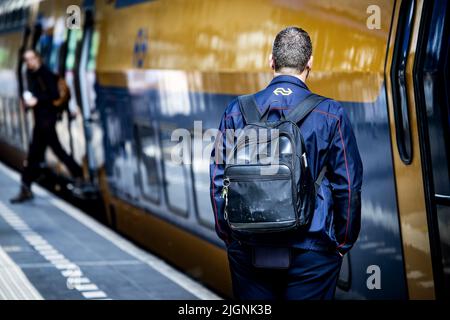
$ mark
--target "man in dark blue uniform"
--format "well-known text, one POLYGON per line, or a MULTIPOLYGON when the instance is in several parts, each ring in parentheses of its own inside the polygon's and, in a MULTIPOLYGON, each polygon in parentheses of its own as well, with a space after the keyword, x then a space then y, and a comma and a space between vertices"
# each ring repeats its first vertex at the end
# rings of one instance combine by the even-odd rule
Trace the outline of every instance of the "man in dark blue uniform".
MULTIPOLYGON (((361 217, 361 192, 363 169, 355 137, 349 120, 342 106, 332 99, 325 99, 300 123, 300 130, 305 141, 309 167, 314 179, 317 179, 323 167, 326 167, 326 172, 317 190, 314 214, 307 231, 302 231, 294 241, 286 241, 290 256, 289 268, 279 269, 255 267, 253 259, 255 246, 239 241, 234 237, 224 217, 224 200, 221 196, 225 163, 219 161, 218 152, 225 152, 227 146, 226 135, 216 141, 224 144, 214 148, 210 170, 211 182, 211 198, 215 216, 217 234, 226 243, 235 299, 333 299, 343 256, 351 249, 359 234, 361 217)), ((305 83, 311 69, 313 60, 311 40, 306 31, 296 27, 290 27, 283 30, 276 36, 270 58, 270 66, 274 71, 274 78, 267 87, 254 95, 256 103, 262 114, 268 112, 268 120, 279 120, 282 114, 286 115, 311 93, 305 83)), ((222 117, 219 129, 223 134, 226 130, 243 128, 245 123, 236 98, 227 107, 222 117)), ((270 257, 270 251, 265 253, 270 259, 279 259, 276 254, 270 257)))

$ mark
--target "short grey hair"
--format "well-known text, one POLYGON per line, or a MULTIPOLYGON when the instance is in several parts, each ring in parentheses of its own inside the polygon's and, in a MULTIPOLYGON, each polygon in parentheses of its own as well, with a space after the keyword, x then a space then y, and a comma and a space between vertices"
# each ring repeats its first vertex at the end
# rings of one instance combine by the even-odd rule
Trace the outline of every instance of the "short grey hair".
POLYGON ((284 68, 294 69, 300 73, 304 71, 309 60, 312 54, 312 45, 311 40, 307 32, 300 28, 291 26, 280 31, 275 38, 272 51, 275 67, 275 71, 278 71, 284 68))

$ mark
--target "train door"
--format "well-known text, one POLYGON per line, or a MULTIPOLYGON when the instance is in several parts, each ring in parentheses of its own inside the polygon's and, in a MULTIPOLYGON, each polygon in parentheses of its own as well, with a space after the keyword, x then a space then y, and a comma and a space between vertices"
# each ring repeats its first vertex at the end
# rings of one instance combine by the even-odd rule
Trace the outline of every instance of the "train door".
POLYGON ((403 254, 408 290, 409 299, 428 299, 448 297, 449 291, 450 205, 450 186, 449 165, 450 155, 449 140, 450 136, 449 125, 449 35, 450 21, 448 0, 425 1, 421 0, 405 0, 397 2, 388 53, 386 76, 387 89, 398 206, 403 247, 403 254))
POLYGON ((418 117, 419 141, 420 145, 428 219, 436 294, 438 298, 450 298, 450 292, 450 72, 450 2, 446 0, 435 0, 424 3, 423 15, 420 27, 416 58, 413 71, 414 79, 414 88, 416 96, 416 106, 418 117))

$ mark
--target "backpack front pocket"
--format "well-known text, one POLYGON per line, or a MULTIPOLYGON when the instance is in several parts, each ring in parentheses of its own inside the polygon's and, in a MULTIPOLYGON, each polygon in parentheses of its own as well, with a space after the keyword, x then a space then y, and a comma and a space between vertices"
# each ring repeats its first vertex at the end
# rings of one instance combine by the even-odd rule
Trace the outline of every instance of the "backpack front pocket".
POLYGON ((226 217, 229 224, 232 229, 242 230, 263 231, 277 231, 295 226, 297 222, 297 215, 294 209, 295 203, 291 171, 287 165, 277 165, 274 174, 262 174, 267 168, 267 166, 256 165, 252 166, 240 166, 236 165, 227 168, 225 172, 225 178, 227 187, 226 198, 226 217))

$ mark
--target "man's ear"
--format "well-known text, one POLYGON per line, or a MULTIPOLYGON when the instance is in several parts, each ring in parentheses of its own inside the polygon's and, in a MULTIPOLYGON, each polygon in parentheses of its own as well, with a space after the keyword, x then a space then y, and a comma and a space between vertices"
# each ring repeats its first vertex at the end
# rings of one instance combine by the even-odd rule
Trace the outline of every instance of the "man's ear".
POLYGON ((272 53, 269 55, 269 67, 273 70, 275 70, 275 61, 274 61, 272 53))
POLYGON ((309 70, 313 69, 312 68, 313 62, 313 56, 311 56, 307 64, 306 68, 309 70))

